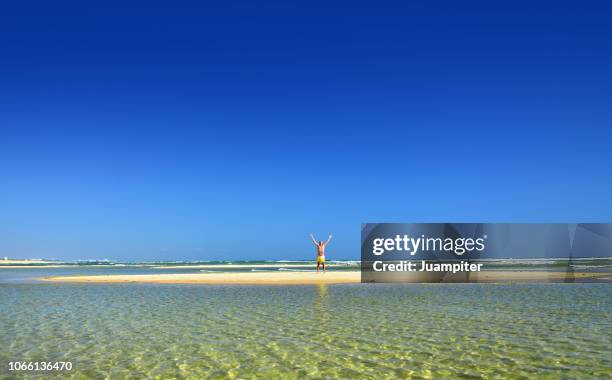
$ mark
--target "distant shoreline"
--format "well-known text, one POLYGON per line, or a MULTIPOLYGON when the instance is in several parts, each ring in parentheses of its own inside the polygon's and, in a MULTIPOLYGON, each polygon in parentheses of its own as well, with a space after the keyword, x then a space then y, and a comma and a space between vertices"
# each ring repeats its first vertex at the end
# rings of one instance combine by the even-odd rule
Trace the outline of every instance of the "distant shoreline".
POLYGON ((0 259, 0 266, 4 266, 25 265, 44 265, 51 264, 49 265, 58 264, 65 264, 61 261, 55 261, 40 259, 0 259))

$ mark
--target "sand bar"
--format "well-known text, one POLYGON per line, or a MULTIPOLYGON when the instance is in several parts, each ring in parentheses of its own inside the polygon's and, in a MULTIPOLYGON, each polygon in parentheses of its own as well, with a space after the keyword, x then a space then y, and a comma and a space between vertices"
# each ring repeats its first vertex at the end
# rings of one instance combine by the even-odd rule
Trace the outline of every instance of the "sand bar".
MULTIPOLYGON (((324 284, 340 284, 359 283, 361 279, 360 271, 329 271, 325 273, 319 272, 261 272, 215 273, 167 274, 135 275, 109 275, 45 277, 41 280, 58 282, 95 283, 147 283, 170 284, 204 284, 227 285, 301 285, 324 284)), ((524 271, 489 271, 479 273, 471 279, 480 282, 537 282, 562 281, 566 278, 566 274, 562 272, 524 271)), ((609 277, 609 273, 574 273, 574 279, 604 278, 609 277)))
POLYGON ((244 285, 299 285, 322 284, 355 283, 361 282, 360 271, 349 271, 335 272, 329 271, 325 272, 265 272, 255 273, 251 272, 229 273, 209 273, 175 274, 131 275, 112 275, 78 276, 47 277, 42 280, 65 282, 116 283, 129 283, 133 282, 144 283, 187 284, 212 284, 223 285, 227 284, 244 285))
POLYGON ((311 264, 277 264, 273 263, 269 264, 208 264, 186 265, 177 265, 157 266, 151 267, 154 269, 196 269, 200 268, 205 269, 224 268, 222 269, 243 268, 297 268, 301 269, 306 268, 312 268, 316 265, 314 262, 311 264))

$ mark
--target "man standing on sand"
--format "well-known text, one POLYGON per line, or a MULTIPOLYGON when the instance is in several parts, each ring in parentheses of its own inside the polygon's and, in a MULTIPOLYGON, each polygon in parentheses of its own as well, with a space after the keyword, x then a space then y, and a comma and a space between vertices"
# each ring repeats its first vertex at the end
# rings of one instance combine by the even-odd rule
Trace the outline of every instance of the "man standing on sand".
POLYGON ((314 234, 310 234, 310 236, 314 243, 317 249, 317 273, 319 270, 320 265, 322 265, 323 272, 325 272, 325 249, 327 245, 331 240, 332 238, 332 234, 330 234, 326 242, 321 241, 317 241, 313 235, 314 234))

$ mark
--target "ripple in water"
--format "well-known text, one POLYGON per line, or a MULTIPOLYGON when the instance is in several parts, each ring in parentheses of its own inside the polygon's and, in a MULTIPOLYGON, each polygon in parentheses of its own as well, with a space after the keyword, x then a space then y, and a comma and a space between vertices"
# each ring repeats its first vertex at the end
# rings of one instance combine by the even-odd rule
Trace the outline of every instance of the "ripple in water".
POLYGON ((472 284, 430 285, 405 284, 263 287, 234 286, 144 285, 6 284, 0 286, 0 363, 16 359, 29 361, 70 360, 75 364, 71 377, 116 378, 254 378, 454 378, 459 377, 512 378, 540 377, 559 378, 610 378, 612 374, 611 330, 612 293, 608 284, 555 284, 513 285, 472 284))

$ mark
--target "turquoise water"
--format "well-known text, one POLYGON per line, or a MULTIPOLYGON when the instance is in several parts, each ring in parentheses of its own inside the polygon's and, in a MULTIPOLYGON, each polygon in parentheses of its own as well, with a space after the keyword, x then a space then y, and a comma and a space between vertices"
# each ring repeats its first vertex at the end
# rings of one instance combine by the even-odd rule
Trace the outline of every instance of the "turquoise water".
POLYGON ((2 269, 0 276, 0 377, 24 378, 7 372, 7 362, 11 360, 40 361, 73 361, 74 371, 56 376, 79 378, 334 378, 446 378, 612 378, 612 289, 609 284, 363 284, 322 286, 221 286, 130 284, 66 284, 38 283, 30 279, 40 275, 56 275, 69 270, 76 274, 91 274, 95 271, 139 271, 151 269, 114 268, 110 269, 54 268, 2 269))

